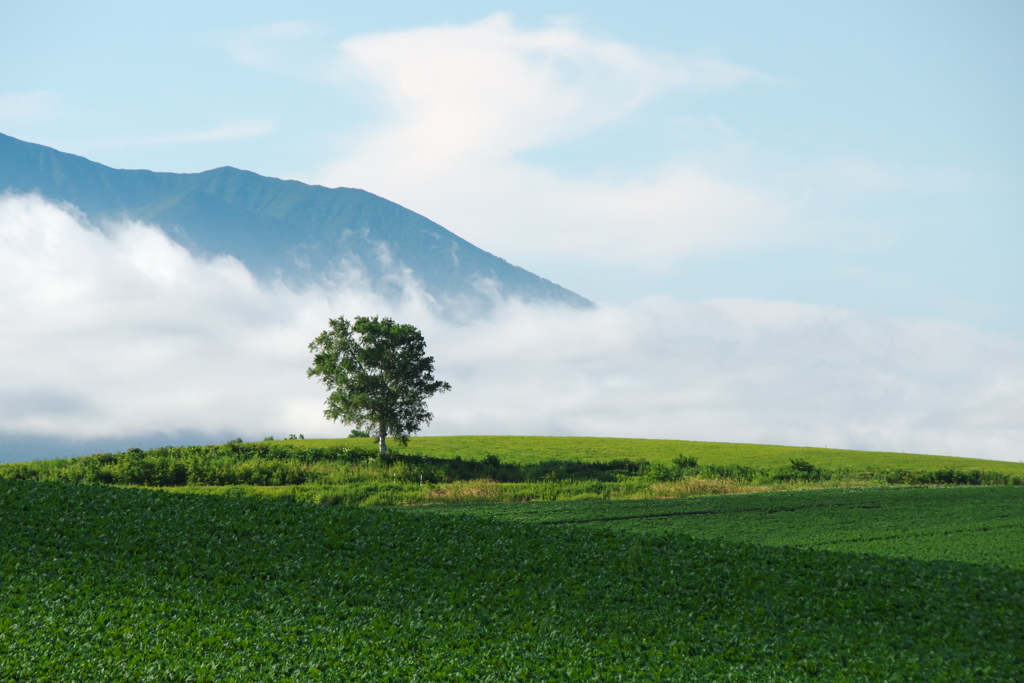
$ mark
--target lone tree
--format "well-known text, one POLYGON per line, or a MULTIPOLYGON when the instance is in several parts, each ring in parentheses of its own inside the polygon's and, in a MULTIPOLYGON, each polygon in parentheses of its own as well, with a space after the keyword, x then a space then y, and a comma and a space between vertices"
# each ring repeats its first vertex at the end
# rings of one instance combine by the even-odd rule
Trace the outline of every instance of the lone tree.
POLYGON ((420 430, 422 424, 429 424, 433 416, 427 409, 425 401, 436 393, 451 390, 449 383, 434 379, 434 358, 425 354, 425 342, 419 330, 411 325, 397 323, 390 318, 356 316, 352 324, 343 317, 329 320, 329 329, 321 333, 308 347, 314 355, 313 365, 307 370, 307 377, 317 376, 329 391, 324 416, 331 420, 340 420, 361 430, 365 429, 377 435, 382 461, 388 462, 386 438, 389 434, 404 446, 410 435, 420 430))

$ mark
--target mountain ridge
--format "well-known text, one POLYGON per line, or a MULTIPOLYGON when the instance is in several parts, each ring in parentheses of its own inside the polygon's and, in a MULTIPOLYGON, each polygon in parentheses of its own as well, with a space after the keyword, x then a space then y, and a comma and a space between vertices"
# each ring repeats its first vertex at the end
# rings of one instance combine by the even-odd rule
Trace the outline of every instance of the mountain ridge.
POLYGON ((79 156, 0 134, 0 191, 39 194, 47 199, 72 203, 92 221, 131 219, 154 224, 195 254, 233 254, 261 279, 278 277, 293 283, 317 282, 334 274, 358 271, 377 293, 393 297, 402 294, 395 272, 407 267, 425 291, 449 314, 462 317, 486 312, 494 303, 495 293, 533 303, 557 303, 586 308, 593 304, 584 297, 481 249, 429 219, 380 196, 357 188, 333 188, 264 176, 229 166, 184 174, 135 169, 115 169, 79 156))

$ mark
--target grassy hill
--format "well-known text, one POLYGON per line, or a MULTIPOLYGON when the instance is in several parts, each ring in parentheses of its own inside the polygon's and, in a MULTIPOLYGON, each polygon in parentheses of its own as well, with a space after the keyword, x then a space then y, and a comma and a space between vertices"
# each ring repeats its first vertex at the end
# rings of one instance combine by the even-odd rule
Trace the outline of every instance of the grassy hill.
POLYGON ((166 487, 173 491, 287 497, 298 501, 353 505, 387 505, 505 501, 670 498, 792 489, 909 485, 1024 485, 1024 465, 910 454, 896 462, 938 469, 891 467, 887 454, 745 445, 643 440, 503 437, 420 438, 394 453, 390 463, 380 461, 370 439, 294 440, 182 447, 95 454, 81 458, 0 465, 0 477, 28 480, 166 487), (830 461, 839 465, 832 469, 821 463, 830 461), (988 463, 999 469, 982 469, 988 463))
MULTIPOLYGON (((503 461, 527 464, 553 460, 607 461, 624 458, 667 464, 680 455, 698 458, 701 463, 721 465, 741 465, 753 467, 777 467, 787 465, 791 459, 803 459, 824 468, 835 469, 842 467, 859 468, 933 470, 948 468, 978 468, 1010 473, 1024 474, 1024 463, 935 455, 822 448, 671 440, 588 437, 484 436, 420 437, 411 437, 407 447, 390 446, 399 452, 422 454, 430 457, 481 459, 493 454, 503 461)), ((301 447, 318 447, 340 444, 353 444, 361 448, 375 449, 375 439, 310 439, 291 442, 301 447)))
POLYGON ((569 525, 535 525, 384 509, 312 506, 265 499, 175 495, 143 490, 0 479, 0 587, 0 680, 391 681, 823 680, 1012 681, 1024 667, 1024 572, 996 567, 733 543, 671 535, 652 537, 569 525))

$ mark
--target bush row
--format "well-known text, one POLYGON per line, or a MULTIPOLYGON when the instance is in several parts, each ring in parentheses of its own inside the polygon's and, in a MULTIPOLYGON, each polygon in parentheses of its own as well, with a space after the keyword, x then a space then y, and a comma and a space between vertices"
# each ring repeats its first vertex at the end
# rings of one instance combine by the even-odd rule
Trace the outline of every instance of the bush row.
POLYGON ((977 469, 945 469, 936 471, 823 469, 796 458, 789 465, 773 468, 732 465, 700 465, 695 458, 678 456, 671 465, 623 459, 604 462, 552 461, 529 464, 505 463, 492 454, 481 460, 447 459, 394 452, 388 465, 381 462, 374 451, 338 446, 303 448, 284 443, 264 442, 210 446, 163 447, 145 451, 136 448, 117 453, 101 453, 80 458, 0 465, 0 476, 11 479, 148 486, 225 485, 270 486, 378 481, 439 484, 473 480, 486 480, 501 483, 563 482, 682 481, 690 478, 725 480, 754 484, 866 481, 884 484, 927 485, 1024 485, 1022 476, 977 469))

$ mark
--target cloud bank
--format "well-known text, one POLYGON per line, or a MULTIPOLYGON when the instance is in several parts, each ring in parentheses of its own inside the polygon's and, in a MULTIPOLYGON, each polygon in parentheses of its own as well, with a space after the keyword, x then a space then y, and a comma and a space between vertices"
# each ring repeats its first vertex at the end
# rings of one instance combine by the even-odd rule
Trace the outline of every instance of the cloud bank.
MULTIPOLYGON (((436 418, 426 434, 536 434, 669 438, 914 451, 1013 460, 1024 459, 1024 354, 1019 343, 948 324, 872 319, 846 311, 782 302, 727 300, 688 304, 657 297, 583 312, 505 302, 492 317, 456 325, 434 315, 432 302, 409 281, 404 300, 390 303, 359 287, 357 274, 339 274, 337 282, 299 291, 258 281, 234 258, 197 259, 155 227, 132 223, 92 226, 73 210, 29 195, 0 198, 0 378, 0 447, 29 438, 107 439, 116 441, 149 435, 235 435, 254 440, 270 435, 342 436, 348 429, 322 419, 323 388, 304 376, 310 360, 306 346, 332 316, 364 314, 389 315, 422 328, 440 377, 453 383, 453 391, 431 401, 436 418)), ((7 447, 0 460, 21 460, 7 447)))

